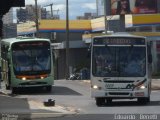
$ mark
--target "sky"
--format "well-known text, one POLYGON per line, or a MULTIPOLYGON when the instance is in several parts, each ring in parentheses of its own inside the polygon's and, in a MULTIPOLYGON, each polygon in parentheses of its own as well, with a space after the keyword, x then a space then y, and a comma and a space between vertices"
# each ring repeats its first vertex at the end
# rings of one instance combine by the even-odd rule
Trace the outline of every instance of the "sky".
MULTIPOLYGON (((76 19, 76 16, 83 16, 85 12, 97 13, 96 12, 96 0, 68 0, 69 4, 69 19, 76 19)), ((61 19, 65 19, 66 15, 66 0, 37 0, 38 5, 41 5, 42 7, 53 3, 53 10, 57 10, 59 9, 58 15, 59 14, 61 19)), ((35 4, 35 0, 25 0, 27 6, 28 5, 32 5, 30 4, 34 5, 35 4)), ((46 7, 49 12, 50 8, 51 7, 46 7)), ((57 14, 57 11, 54 11, 54 14, 57 14)))

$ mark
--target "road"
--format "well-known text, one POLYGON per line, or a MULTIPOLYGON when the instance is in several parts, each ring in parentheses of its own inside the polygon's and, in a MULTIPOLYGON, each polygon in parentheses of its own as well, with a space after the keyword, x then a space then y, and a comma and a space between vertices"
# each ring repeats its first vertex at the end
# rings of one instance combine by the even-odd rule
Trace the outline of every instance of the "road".
MULTIPOLYGON (((88 116, 94 119, 94 115, 98 114, 99 118, 101 115, 106 116, 105 114, 109 115, 107 117, 112 119, 116 119, 116 115, 121 115, 125 114, 130 115, 143 115, 143 114, 159 116, 158 118, 160 118, 159 113, 160 115, 160 91, 156 90, 152 91, 151 96, 151 101, 150 103, 146 105, 142 105, 138 104, 136 100, 129 100, 113 101, 113 103, 109 105, 105 105, 101 107, 97 107, 94 99, 90 97, 90 85, 88 82, 80 81, 74 81, 59 80, 55 81, 55 86, 53 86, 53 89, 51 93, 46 93, 45 90, 41 90, 37 89, 33 91, 34 90, 29 90, 29 91, 25 89, 12 97, 14 98, 27 99, 28 101, 32 101, 34 102, 32 107, 37 106, 44 101, 51 98, 55 100, 56 104, 57 105, 62 107, 69 111, 74 111, 72 112, 76 114, 69 117, 66 117, 66 120, 70 118, 71 120, 75 117, 82 116, 80 117, 85 118, 88 116)), ((48 112, 52 114, 52 109, 47 109, 48 112)), ((9 93, 9 90, 4 92, 9 93)), ((62 119, 64 118, 63 116, 62 119)))

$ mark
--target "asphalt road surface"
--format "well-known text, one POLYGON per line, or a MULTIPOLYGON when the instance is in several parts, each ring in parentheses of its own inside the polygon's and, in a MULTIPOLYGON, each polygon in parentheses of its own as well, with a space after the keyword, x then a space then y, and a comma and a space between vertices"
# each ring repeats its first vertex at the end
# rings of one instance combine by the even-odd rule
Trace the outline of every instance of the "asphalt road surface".
MULTIPOLYGON (((95 120, 99 119, 103 120, 128 119, 135 119, 148 120, 146 119, 153 120, 159 120, 160 118, 159 113, 160 115, 160 91, 156 90, 152 91, 151 96, 151 101, 148 105, 143 105, 139 104, 136 100, 118 100, 112 101, 114 102, 109 105, 105 105, 101 107, 97 107, 94 99, 90 97, 90 83, 82 81, 76 81, 56 80, 51 93, 47 93, 45 90, 41 89, 23 89, 16 94, 11 97, 15 98, 26 99, 29 101, 34 101, 38 103, 34 106, 32 106, 33 108, 37 106, 44 101, 48 99, 54 99, 57 106, 60 106, 69 111, 73 112, 75 114, 64 114, 60 116, 54 118, 54 120, 85 120, 95 120)), ((46 113, 52 114, 56 114, 52 109, 48 109, 47 112, 42 111, 40 112, 42 116, 43 113, 46 115, 46 113)), ((52 115, 50 119, 50 117, 46 117, 45 119, 50 120, 52 120, 52 115)), ((31 118, 36 120, 38 119, 40 120, 45 118, 31 118)), ((3 90, 8 94, 10 94, 10 91, 3 90)))

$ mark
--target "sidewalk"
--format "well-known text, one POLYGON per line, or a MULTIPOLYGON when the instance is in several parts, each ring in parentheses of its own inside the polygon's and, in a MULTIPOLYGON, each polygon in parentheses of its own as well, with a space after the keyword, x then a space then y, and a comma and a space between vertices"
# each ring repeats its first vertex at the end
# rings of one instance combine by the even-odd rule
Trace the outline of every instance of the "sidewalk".
POLYGON ((5 93, 0 93, 0 119, 5 119, 9 119, 8 116, 16 119, 18 116, 18 119, 22 119, 37 118, 37 119, 39 118, 56 117, 63 116, 69 114, 76 114, 76 111, 74 109, 61 106, 57 105, 50 107, 46 107, 43 105, 43 101, 33 100, 29 100, 26 98, 14 98, 10 96, 3 94, 5 93), (4 117, 5 115, 5 118, 4 117))
POLYGON ((152 90, 160 90, 160 79, 152 79, 152 90))

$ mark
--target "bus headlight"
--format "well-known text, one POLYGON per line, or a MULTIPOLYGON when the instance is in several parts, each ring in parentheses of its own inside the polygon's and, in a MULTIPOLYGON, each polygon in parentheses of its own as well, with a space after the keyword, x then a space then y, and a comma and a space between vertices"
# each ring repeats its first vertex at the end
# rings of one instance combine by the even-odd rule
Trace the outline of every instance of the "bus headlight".
POLYGON ((141 88, 139 89, 143 89, 147 88, 143 85, 139 87, 141 88))
POLYGON ((139 85, 141 86, 137 86, 136 89, 139 90, 143 90, 147 87, 144 85, 139 85))
POLYGON ((44 79, 44 77, 42 76, 39 78, 44 79))
POLYGON ((98 89, 98 86, 97 85, 93 85, 94 90, 95 89, 98 89))
POLYGON ((95 89, 101 90, 103 88, 96 86, 98 85, 93 85, 92 88, 95 89))
POLYGON ((143 90, 147 88, 147 86, 146 79, 145 79, 142 81, 135 82, 134 87, 136 90, 143 90))
POLYGON ((22 77, 22 80, 26 80, 26 77, 22 77))

